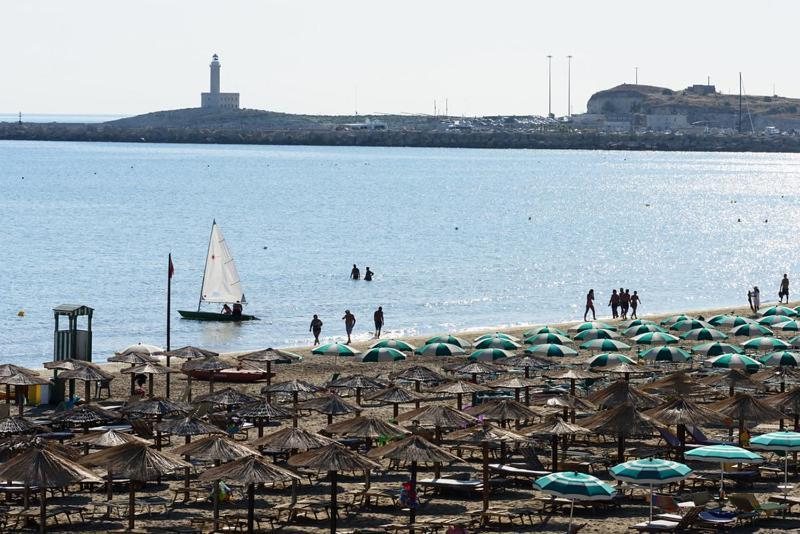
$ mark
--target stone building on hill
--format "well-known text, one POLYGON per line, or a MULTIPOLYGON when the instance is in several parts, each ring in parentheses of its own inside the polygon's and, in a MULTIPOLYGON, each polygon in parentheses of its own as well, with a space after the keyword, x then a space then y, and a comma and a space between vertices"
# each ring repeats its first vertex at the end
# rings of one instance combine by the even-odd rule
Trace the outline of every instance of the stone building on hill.
POLYGON ((226 93, 220 92, 220 70, 221 66, 218 55, 214 53, 210 67, 210 91, 201 93, 201 108, 212 109, 239 109, 239 93, 226 93))

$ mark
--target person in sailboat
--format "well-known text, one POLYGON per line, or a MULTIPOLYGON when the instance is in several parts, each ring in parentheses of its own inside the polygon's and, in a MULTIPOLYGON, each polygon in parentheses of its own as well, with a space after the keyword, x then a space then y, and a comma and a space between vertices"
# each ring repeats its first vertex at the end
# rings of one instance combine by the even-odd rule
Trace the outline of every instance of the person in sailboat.
POLYGON ((350 278, 350 279, 355 280, 359 280, 360 278, 360 271, 356 265, 357 264, 353 264, 353 267, 351 271, 350 278))
POLYGON ((241 318, 243 309, 242 304, 238 301, 236 301, 233 305, 232 312, 232 316, 235 318, 241 318))
POLYGON ((226 303, 225 303, 222 309, 221 313, 225 315, 230 315, 232 314, 232 310, 228 304, 226 303))
POLYGON ((345 325, 347 334, 347 344, 351 343, 351 337, 352 331, 356 322, 355 316, 351 313, 349 309, 345 311, 345 315, 341 318, 345 321, 345 325))

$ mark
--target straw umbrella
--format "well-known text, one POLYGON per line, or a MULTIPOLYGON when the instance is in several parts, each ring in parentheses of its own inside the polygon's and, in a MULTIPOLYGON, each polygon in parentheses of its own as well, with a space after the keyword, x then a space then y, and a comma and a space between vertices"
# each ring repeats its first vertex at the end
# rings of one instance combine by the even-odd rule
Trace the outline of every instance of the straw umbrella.
POLYGON ((104 467, 108 472, 109 482, 111 484, 111 472, 130 479, 129 488, 129 511, 128 526, 129 530, 133 530, 135 526, 135 498, 136 482, 145 482, 162 476, 182 467, 190 467, 190 465, 175 456, 154 450, 144 443, 132 442, 87 455, 78 462, 83 465, 104 467))
POLYGON ((393 385, 367 395, 364 400, 381 402, 383 404, 391 404, 393 408, 393 418, 397 418, 399 411, 399 404, 413 402, 420 399, 420 395, 415 392, 406 389, 400 386, 393 385))
POLYGON ((529 388, 537 384, 537 382, 531 379, 527 379, 519 377, 513 376, 507 378, 503 378, 487 383, 487 385, 494 389, 509 389, 514 391, 515 400, 519 402, 520 400, 520 391, 524 390, 524 399, 525 405, 530 405, 530 393, 529 388))
POLYGON ((7 436, 21 434, 27 434, 41 430, 43 428, 22 417, 16 416, 10 416, 0 419, 0 436, 7 436))
POLYGON ((85 433, 88 433, 88 428, 92 425, 103 423, 108 423, 119 420, 120 416, 115 412, 108 410, 97 405, 89 404, 91 405, 82 405, 56 414, 52 417, 53 422, 74 425, 80 425, 83 429, 85 433))
POLYGON ((502 372, 501 368, 484 361, 475 361, 473 362, 469 362, 454 369, 455 373, 471 375, 473 383, 477 383, 477 375, 494 374, 502 372))
POLYGON ((24 405, 22 393, 21 386, 42 385, 50 384, 49 380, 38 376, 20 372, 19 373, 4 377, 0 377, 0 384, 4 384, 7 386, 15 386, 16 400, 18 407, 18 412, 19 416, 22 416, 24 411, 24 405))
POLYGON ((476 424, 479 420, 471 415, 448 406, 438 405, 428 405, 424 407, 400 414, 397 418, 398 422, 409 421, 417 422, 421 426, 435 428, 436 437, 436 441, 439 441, 439 437, 442 429, 451 429, 464 428, 476 424))
POLYGON ((514 368, 523 369, 525 379, 530 378, 530 369, 541 369, 548 368, 552 365, 551 361, 528 354, 523 354, 499 360, 499 364, 507 367, 514 368))
MULTIPOLYGON (((394 442, 368 452, 368 457, 410 462, 410 481, 412 493, 416 494, 417 472, 418 463, 432 463, 436 465, 447 462, 463 462, 460 458, 448 452, 418 435, 414 435, 402 440, 394 442)), ((412 503, 409 507, 409 525, 415 524, 416 508, 412 503)), ((413 532, 413 527, 409 530, 413 532)))
MULTIPOLYGON (((394 380, 401 380, 413 382, 415 385, 415 392, 420 393, 422 383, 437 383, 445 381, 444 377, 438 373, 424 366, 414 366, 389 376, 394 380)), ((420 398, 415 399, 415 407, 420 408, 420 398)))
POLYGON ((635 364, 630 364, 623 362, 611 367, 598 369, 601 372, 606 372, 620 374, 624 374, 624 381, 630 381, 630 374, 646 374, 651 371, 644 369, 640 366, 635 364))
POLYGON ((378 417, 372 416, 358 416, 353 418, 342 421, 329 425, 323 430, 326 434, 335 435, 339 435, 345 437, 365 439, 366 447, 369 450, 372 440, 379 440, 383 441, 395 438, 401 438, 411 433, 403 428, 393 424, 389 423, 378 417))
POLYGON ((218 481, 224 479, 230 480, 235 483, 247 486, 248 503, 247 522, 247 533, 252 534, 254 530, 255 484, 263 484, 298 480, 299 476, 290 471, 266 462, 258 456, 247 456, 210 469, 201 474, 198 479, 208 481, 218 481))
POLYGON ((649 435, 658 430, 654 420, 640 412, 629 401, 611 409, 603 411, 582 420, 582 426, 596 432, 616 435, 618 439, 618 463, 624 462, 625 439, 631 436, 649 435))
POLYGON ((530 408, 516 401, 508 399, 501 399, 499 400, 491 400, 470 408, 466 411, 472 416, 486 420, 493 421, 497 421, 504 427, 506 422, 513 420, 518 424, 519 420, 530 420, 544 416, 536 409, 530 408))
MULTIPOLYGON (((53 371, 53 380, 56 381, 60 378, 59 371, 71 371, 83 367, 92 367, 99 370, 102 369, 97 365, 87 361, 71 358, 67 358, 69 359, 52 361, 43 363, 44 368, 53 371)), ((74 380, 69 380, 69 399, 73 398, 75 395, 75 385, 74 380)), ((112 379, 112 375, 108 373, 108 379, 112 379)))
POLYGON ((558 441, 561 436, 565 437, 583 434, 590 434, 592 431, 579 425, 567 422, 557 416, 553 421, 539 424, 528 429, 523 433, 528 436, 548 436, 551 440, 551 471, 555 472, 558 471, 558 441))
POLYGON ((246 362, 259 364, 263 364, 267 375, 266 379, 267 385, 270 385, 272 376, 271 367, 273 363, 290 363, 297 360, 299 356, 289 352, 270 348, 240 354, 237 358, 240 362, 246 362))
POLYGON ((351 376, 341 377, 329 383, 327 387, 336 389, 341 388, 350 389, 354 389, 356 393, 356 404, 361 405, 361 394, 362 390, 375 390, 382 389, 385 385, 375 380, 367 377, 362 374, 357 374, 351 376))
POLYGON ((93 366, 75 366, 72 370, 68 370, 61 373, 60 378, 63 380, 72 380, 74 379, 83 381, 85 386, 85 403, 91 403, 91 383, 114 379, 112 375, 93 366))
POLYGON ((259 448, 276 451, 309 450, 325 446, 334 442, 333 440, 321 435, 301 428, 293 427, 287 427, 265 436, 254 441, 252 445, 259 448))
POLYGON ((63 456, 58 455, 47 448, 33 447, 16 456, 0 466, 0 480, 24 480, 27 487, 34 486, 40 489, 40 533, 46 532, 47 489, 53 488, 64 487, 77 482, 93 482, 98 483, 102 481, 91 471, 63 456))
POLYGON ((288 410, 279 406, 275 406, 265 400, 261 400, 243 407, 237 410, 236 414, 243 419, 254 421, 258 430, 258 438, 262 437, 265 422, 268 423, 272 419, 277 419, 292 418, 292 413, 288 410))
POLYGON ((457 409, 461 411, 463 404, 463 394, 470 394, 489 390, 491 388, 478 384, 459 380, 454 382, 449 382, 436 387, 433 392, 437 393, 452 394, 456 394, 457 405, 457 409))
POLYGON ((167 375, 170 373, 177 372, 177 370, 165 366, 158 363, 146 363, 144 364, 122 369, 121 373, 126 374, 130 374, 134 376, 142 374, 148 376, 148 394, 152 397, 154 393, 154 375, 167 375))
POLYGON ((302 380, 294 379, 293 380, 276 384, 268 385, 261 389, 261 393, 266 395, 269 402, 271 393, 286 393, 291 394, 293 410, 293 426, 297 426, 298 397, 300 393, 312 393, 318 391, 319 388, 302 380))
POLYGON ((729 398, 734 395, 736 387, 741 387, 755 389, 764 389, 764 384, 737 369, 731 369, 723 373, 715 373, 699 381, 705 385, 712 386, 719 384, 725 384, 729 385, 729 398))
POLYGON ((155 444, 157 449, 161 450, 161 432, 158 428, 158 423, 161 423, 163 417, 177 414, 186 415, 190 409, 186 404, 168 399, 154 397, 152 398, 139 400, 122 407, 120 410, 124 414, 153 417, 156 421, 156 437, 155 444))
MULTIPOLYGON (((216 426, 193 417, 181 417, 164 420, 156 425, 157 432, 165 432, 177 436, 183 436, 185 444, 190 444, 193 436, 217 434, 224 434, 225 432, 216 426)), ((186 467, 184 471, 185 479, 185 500, 189 500, 190 476, 190 469, 186 467)), ((185 462, 190 462, 190 455, 184 455, 185 462)))
MULTIPOLYGON (((185 346, 180 348, 164 352, 164 356, 166 357, 166 366, 170 368, 171 362, 171 358, 175 357, 176 358, 189 360, 199 358, 218 356, 216 352, 192 346, 185 346)), ((166 389, 165 396, 170 399, 170 384, 171 386, 170 374, 166 374, 166 389)))
MULTIPOLYGON (((108 362, 119 363, 126 363, 133 367, 150 363, 158 363, 157 359, 148 355, 133 352, 129 353, 117 353, 113 356, 107 359, 108 362)), ((135 391, 135 375, 130 373, 130 394, 133 395, 135 391)))
POLYGON ((662 403, 661 399, 651 394, 649 394, 630 384, 630 382, 623 380, 618 380, 601 390, 594 392, 589 396, 589 400, 599 407, 604 409, 614 407, 629 402, 638 409, 647 409, 655 407, 662 403))
MULTIPOLYGON (((90 447, 101 449, 105 449, 121 445, 132 442, 137 442, 149 445, 149 442, 132 434, 124 433, 113 430, 108 430, 104 431, 98 431, 73 438, 70 442, 84 446, 84 454, 88 456, 90 447)), ((109 471, 106 486, 107 494, 107 501, 113 500, 113 474, 109 471)))
POLYGON ((337 522, 337 476, 339 471, 355 471, 360 470, 366 472, 372 469, 379 469, 380 465, 372 460, 362 456, 335 442, 325 446, 292 456, 288 460, 289 465, 297 467, 304 467, 328 472, 331 481, 330 494, 330 533, 335 534, 337 522))
POLYGON ((570 394, 575 395, 576 384, 576 380, 581 380, 597 378, 597 375, 593 373, 579 369, 569 369, 565 371, 556 371, 545 375, 549 378, 559 380, 570 380, 570 394))
POLYGON ((716 412, 685 397, 678 397, 660 406, 644 412, 646 415, 665 424, 676 426, 677 436, 680 442, 679 455, 679 460, 683 461, 685 450, 687 425, 696 426, 706 423, 724 423, 728 419, 716 412))
MULTIPOLYGON (((39 373, 33 370, 12 364, 0 364, 0 378, 9 377, 18 374, 25 374, 38 377, 39 373)), ((10 392, 11 384, 7 383, 5 385, 5 396, 6 404, 10 404, 11 400, 11 396, 10 392)), ((48 368, 46 363, 44 368, 48 368)), ((53 363, 52 361, 47 363, 53 363)))
POLYGON ((764 401, 774 407, 780 407, 781 411, 787 414, 793 415, 794 422, 793 429, 795 432, 800 431, 800 387, 796 387, 792 389, 766 398, 764 401))
POLYGON ((669 395, 680 395, 678 396, 689 395, 703 389, 703 385, 698 382, 685 371, 676 371, 654 382, 643 385, 641 389, 645 391, 661 393, 669 395))
POLYGON ((297 405, 297 409, 306 409, 319 412, 326 415, 328 425, 332 424, 333 416, 338 415, 344 415, 359 412, 358 408, 348 403, 334 393, 327 393, 322 396, 307 400, 297 405))
POLYGON ((709 409, 713 410, 739 423, 738 427, 739 433, 738 437, 739 445, 742 446, 742 436, 746 423, 751 423, 758 424, 764 422, 774 421, 785 417, 785 415, 765 402, 758 399, 747 393, 740 392, 731 397, 709 405, 709 409))
POLYGON ((563 413, 562 418, 565 422, 569 419, 574 424, 577 409, 586 412, 595 412, 598 407, 588 399, 569 394, 553 395, 547 398, 542 402, 538 403, 546 407, 555 408, 563 408, 563 413))
POLYGON ((216 406, 221 406, 229 410, 235 407, 258 402, 258 398, 244 393, 231 387, 227 387, 220 390, 202 395, 196 398, 193 403, 197 404, 204 403, 216 406))
POLYGON ((208 357, 192 359, 186 362, 181 366, 181 370, 187 377, 188 402, 191 402, 192 394, 191 386, 192 372, 201 372, 209 374, 209 387, 208 392, 211 393, 214 391, 214 378, 216 373, 223 370, 231 368, 232 365, 215 356, 208 356, 208 357))

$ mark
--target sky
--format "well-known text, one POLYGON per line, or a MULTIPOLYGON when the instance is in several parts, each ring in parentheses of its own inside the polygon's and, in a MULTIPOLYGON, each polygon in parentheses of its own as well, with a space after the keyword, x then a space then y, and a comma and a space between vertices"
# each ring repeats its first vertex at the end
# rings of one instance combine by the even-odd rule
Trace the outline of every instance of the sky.
POLYGON ((774 94, 800 97, 800 78, 796 66, 796 24, 800 16, 800 2, 719 0, 655 2, 620 0, 595 1, 469 0, 405 0, 401 2, 349 0, 169 0, 69 0, 0 0, 3 25, 0 35, 4 66, 0 75, 0 113, 131 114, 199 106, 200 93, 208 88, 208 63, 215 52, 222 61, 222 91, 240 92, 242 107, 293 113, 328 114, 434 113, 434 105, 452 115, 546 114, 548 110, 548 55, 552 55, 552 113, 567 114, 567 55, 572 55, 572 113, 584 112, 591 93, 623 83, 633 83, 637 65, 640 83, 678 88, 710 80, 725 93, 738 92, 738 71, 742 71, 747 94, 774 94))

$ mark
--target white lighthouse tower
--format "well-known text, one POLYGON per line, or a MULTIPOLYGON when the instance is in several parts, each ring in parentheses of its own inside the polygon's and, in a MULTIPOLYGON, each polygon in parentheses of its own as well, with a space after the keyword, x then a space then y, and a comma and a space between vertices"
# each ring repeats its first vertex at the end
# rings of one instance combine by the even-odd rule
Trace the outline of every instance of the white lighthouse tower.
POLYGON ((210 66, 210 91, 201 93, 201 108, 230 109, 239 109, 239 93, 222 93, 220 90, 220 70, 221 66, 218 55, 214 53, 210 66))

